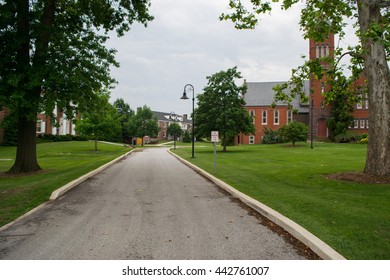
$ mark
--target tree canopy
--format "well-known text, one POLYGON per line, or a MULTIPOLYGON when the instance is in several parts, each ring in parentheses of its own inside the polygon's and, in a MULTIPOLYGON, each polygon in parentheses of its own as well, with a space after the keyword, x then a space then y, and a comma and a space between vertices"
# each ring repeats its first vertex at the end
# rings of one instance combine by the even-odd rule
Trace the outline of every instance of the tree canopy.
POLYGON ((159 131, 157 119, 153 114, 153 113, 150 108, 145 105, 142 107, 137 108, 136 114, 131 118, 130 123, 130 131, 132 135, 142 138, 142 146, 143 144, 143 138, 146 136, 153 138, 157 136, 159 131))
POLYGON ((89 108, 89 110, 86 110, 79 114, 80 119, 76 121, 76 129, 81 135, 85 135, 91 137, 95 140, 95 150, 98 150, 97 143, 98 140, 102 140, 116 142, 121 142, 121 117, 115 107, 109 103, 109 95, 107 92, 97 93, 97 97, 96 99, 89 108))
POLYGON ((72 112, 75 106, 86 107, 94 100, 94 93, 104 88, 110 88, 115 81, 110 77, 110 65, 119 66, 115 59, 115 50, 106 48, 104 44, 109 37, 109 32, 114 31, 120 36, 130 29, 131 24, 139 22, 145 25, 153 18, 149 13, 150 0, 113 1, 99 0, 16 0, 2 0, 0 6, 0 107, 6 106, 14 113, 18 115, 19 123, 17 153, 15 163, 9 172, 14 173, 35 171, 40 169, 36 159, 35 127, 37 113, 43 111, 50 114, 56 105, 68 113, 72 112))
POLYGON ((241 73, 237 71, 237 67, 233 67, 225 71, 221 71, 212 75, 207 77, 208 83, 204 89, 202 94, 198 94, 198 107, 195 112, 195 126, 198 135, 209 137, 212 131, 218 131, 221 136, 223 145, 223 150, 226 151, 226 147, 229 139, 231 139, 240 132, 245 134, 254 133, 255 129, 251 117, 244 107, 245 103, 242 96, 246 91, 245 85, 240 86, 236 85, 235 80, 242 78, 241 73))

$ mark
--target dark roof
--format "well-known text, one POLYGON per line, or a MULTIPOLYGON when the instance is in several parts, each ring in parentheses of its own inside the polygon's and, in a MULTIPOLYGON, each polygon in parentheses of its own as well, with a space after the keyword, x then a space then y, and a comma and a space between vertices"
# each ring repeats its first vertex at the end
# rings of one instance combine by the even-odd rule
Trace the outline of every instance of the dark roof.
MULTIPOLYGON (((158 121, 164 121, 169 122, 174 120, 171 117, 170 119, 171 113, 161 112, 156 111, 152 111, 155 117, 156 117, 158 121)), ((177 118, 179 122, 186 123, 190 123, 192 122, 191 119, 187 119, 187 120, 183 122, 183 115, 177 115, 177 118)))
MULTIPOLYGON (((273 89, 276 85, 282 84, 287 82, 247 82, 247 91, 243 98, 246 103, 245 107, 246 106, 270 106, 274 102, 274 98, 275 92, 273 89)), ((300 112, 308 112, 308 106, 301 103, 299 97, 290 104, 296 109, 299 109, 300 112)), ((305 81, 303 89, 304 93, 308 96, 310 92, 309 81, 305 81)), ((279 101, 275 104, 279 106, 287 105, 287 103, 279 101)), ((287 92, 289 91, 287 88, 287 92)))

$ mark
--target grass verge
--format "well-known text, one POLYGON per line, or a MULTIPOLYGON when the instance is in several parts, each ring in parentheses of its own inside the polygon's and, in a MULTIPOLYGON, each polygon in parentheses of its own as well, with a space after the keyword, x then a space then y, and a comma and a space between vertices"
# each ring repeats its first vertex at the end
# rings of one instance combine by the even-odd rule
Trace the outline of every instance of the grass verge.
POLYGON ((12 166, 16 151, 15 147, 0 147, 0 227, 6 224, 44 202, 47 201, 53 191, 73 180, 91 171, 108 162, 129 151, 126 147, 99 143, 98 147, 99 151, 94 151, 94 143, 90 142, 54 142, 50 143, 42 143, 37 145, 37 156, 39 164, 43 170, 34 174, 22 176, 9 176, 4 173, 12 166))
MULTIPOLYGON (((217 151, 217 172, 216 176, 242 192, 260 201, 298 223, 328 244, 348 259, 390 259, 390 184, 366 184, 332 180, 328 179, 326 175, 341 172, 362 171, 365 163, 366 145, 346 144, 316 143, 314 150, 305 144, 295 147, 288 145, 251 145, 232 147, 228 147, 228 153, 217 151)), ((195 147, 195 158, 191 159, 191 148, 183 147, 173 151, 182 157, 212 174, 214 173, 212 146, 201 143, 202 147, 195 147)))

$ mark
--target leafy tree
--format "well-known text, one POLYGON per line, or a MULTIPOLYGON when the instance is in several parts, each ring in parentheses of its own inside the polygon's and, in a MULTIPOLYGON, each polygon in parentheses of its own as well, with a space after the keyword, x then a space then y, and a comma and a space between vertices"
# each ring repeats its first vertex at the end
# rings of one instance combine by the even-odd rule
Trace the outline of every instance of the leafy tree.
POLYGON ((241 96, 246 92, 246 86, 236 86, 235 79, 241 79, 241 73, 237 71, 237 67, 233 67, 225 71, 221 71, 211 76, 207 77, 208 83, 203 93, 198 95, 198 107, 195 112, 196 127, 198 135, 209 137, 212 131, 218 131, 221 136, 223 145, 223 151, 226 151, 227 143, 229 139, 234 137, 240 132, 245 134, 254 133, 255 129, 251 117, 244 107, 245 103, 241 96))
POLYGON ((186 130, 185 132, 184 130, 183 138, 183 142, 186 143, 190 143, 192 142, 192 138, 190 133, 186 130))
POLYGON ((18 119, 16 115, 11 112, 10 113, 10 114, 6 116, 2 122, 0 123, 0 127, 2 128, 4 132, 2 145, 5 146, 16 146, 17 144, 17 139, 18 129, 17 131, 18 125, 18 119))
POLYGON ((117 99, 114 103, 114 107, 115 106, 121 119, 122 138, 122 142, 125 143, 131 143, 132 136, 130 132, 130 120, 131 118, 134 114, 134 112, 127 103, 126 104, 122 98, 119 98, 121 99, 117 99))
MULTIPOLYGON (((304 32, 305 38, 310 38, 316 41, 322 41, 331 33, 344 37, 345 19, 353 20, 357 29, 356 33, 360 41, 360 46, 350 46, 347 51, 335 49, 335 58, 331 63, 330 67, 322 67, 321 62, 316 61, 308 62, 293 72, 292 82, 299 80, 300 74, 312 72, 316 76, 320 76, 326 73, 330 73, 330 79, 333 75, 329 72, 337 71, 340 59, 347 54, 351 55, 351 68, 354 76, 361 63, 364 67, 364 75, 367 81, 367 94, 369 105, 369 132, 370 138, 364 172, 373 175, 390 176, 390 113, 390 72, 388 64, 390 53, 390 1, 386 0, 305 0, 306 5, 301 12, 300 26, 304 32)), ((222 14, 220 19, 229 19, 233 21, 237 28, 254 28, 258 21, 258 14, 269 12, 273 9, 269 0, 251 0, 251 9, 239 0, 228 0, 233 11, 231 14, 222 14)), ((272 0, 272 2, 282 2, 282 9, 288 9, 300 0, 272 0)), ((297 91, 290 91, 296 95, 301 93, 297 91)), ((286 99, 291 97, 279 96, 286 99)))
POLYGON ((88 110, 84 110, 80 115, 80 119, 76 123, 76 130, 82 135, 92 136, 95 141, 95 150, 98 150, 97 143, 98 140, 103 140, 116 142, 121 140, 121 118, 118 113, 115 107, 109 103, 109 96, 106 92, 102 94, 98 95, 97 99, 88 106, 88 110))
POLYGON ((282 126, 278 131, 279 134, 287 141, 291 141, 294 147, 296 142, 302 141, 306 141, 307 140, 308 132, 308 127, 304 123, 295 121, 293 121, 286 125, 282 126))
POLYGON ((145 105, 142 107, 137 108, 137 111, 135 115, 131 118, 130 125, 130 133, 135 136, 137 137, 141 137, 142 139, 142 147, 143 145, 143 139, 146 135, 152 138, 157 137, 159 131, 157 118, 153 115, 153 113, 150 108, 145 105))
POLYGON ((109 37, 108 33, 114 30, 120 36, 130 29, 130 25, 136 21, 146 25, 148 21, 152 19, 148 11, 150 4, 149 0, 114 1, 98 0, 70 0, 66 1, 58 0, 1 0, 0 8, 0 106, 6 106, 18 116, 18 143, 15 163, 9 171, 11 173, 19 173, 35 171, 40 169, 36 156, 36 139, 35 134, 37 113, 44 111, 49 115, 56 105, 70 114, 73 109, 71 104, 75 105, 92 100, 93 95, 102 88, 109 87, 114 81, 110 76, 110 65, 119 66, 114 58, 115 50, 107 49, 104 44, 109 37))
POLYGON ((168 128, 167 130, 168 134, 172 136, 176 139, 177 137, 182 135, 182 130, 179 124, 175 123, 171 123, 168 128))

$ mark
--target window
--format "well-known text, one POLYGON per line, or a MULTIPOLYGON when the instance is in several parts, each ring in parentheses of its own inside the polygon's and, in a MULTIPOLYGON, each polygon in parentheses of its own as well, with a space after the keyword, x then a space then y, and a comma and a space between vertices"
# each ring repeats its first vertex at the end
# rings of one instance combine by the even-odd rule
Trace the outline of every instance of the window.
POLYGON ((366 128, 369 128, 369 120, 366 120, 366 128))
POLYGON ((354 127, 355 129, 358 128, 358 120, 354 120, 354 127))
POLYGON ((40 120, 39 119, 36 123, 36 132, 40 133, 42 128, 42 121, 40 120))
POLYGON ((360 120, 360 128, 365 128, 365 120, 360 120))
POLYGON ((249 144, 254 144, 255 142, 255 136, 254 135, 250 135, 249 138, 249 144))
POLYGON ((255 124, 255 111, 251 110, 250 113, 252 120, 253 124, 255 124))
POLYGON ((287 124, 289 124, 293 119, 293 117, 292 110, 288 110, 287 113, 287 124))
POLYGON ((366 100, 365 103, 365 109, 368 109, 369 104, 368 106, 368 100, 366 100))
POLYGON ((362 103, 357 103, 357 109, 362 109, 363 107, 362 103))
POLYGON ((262 112, 262 124, 265 125, 267 124, 267 112, 268 111, 264 110, 262 112))
POLYGON ((275 110, 274 113, 274 123, 275 125, 279 125, 279 110, 275 110))

